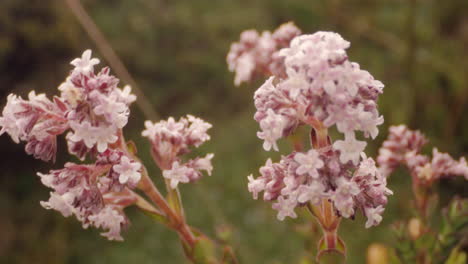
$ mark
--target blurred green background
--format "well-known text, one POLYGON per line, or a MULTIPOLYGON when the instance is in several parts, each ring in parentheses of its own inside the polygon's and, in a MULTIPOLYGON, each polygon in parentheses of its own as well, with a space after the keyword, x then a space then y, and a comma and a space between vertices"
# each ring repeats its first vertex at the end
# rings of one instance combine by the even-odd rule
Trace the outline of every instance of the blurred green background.
MULTIPOLYGON (((84 6, 144 92, 161 118, 179 117, 188 113, 200 116, 215 125, 210 131, 212 140, 199 149, 198 153, 215 152, 214 173, 195 184, 181 186, 189 223, 214 236, 216 226, 231 226, 234 232, 233 243, 241 263, 297 263, 306 250, 315 252, 314 246, 301 231, 310 219, 307 215, 295 220, 277 221, 270 204, 252 199, 246 188, 248 174, 255 173, 268 157, 279 157, 278 153, 264 153, 261 141, 255 136, 259 126, 253 121, 253 93, 261 82, 234 88, 232 74, 227 71, 225 60, 231 42, 238 41, 240 32, 246 29, 273 30, 283 22, 294 21, 306 34, 321 30, 334 30, 352 43, 348 55, 386 85, 384 94, 379 98, 380 110, 386 120, 377 139, 368 146, 368 154, 375 157, 378 147, 385 138, 388 125, 406 123, 412 128, 422 130, 431 140, 431 147, 435 146, 457 158, 468 154, 468 1, 460 0, 234 0, 82 0, 84 6)), ((83 230, 75 219, 62 217, 58 212, 43 210, 38 201, 48 199, 48 189, 41 185, 36 173, 50 170, 50 166, 24 154, 23 145, 16 145, 5 135, 0 140, 0 263, 186 263, 176 235, 133 209, 127 211, 132 224, 124 236, 125 243, 108 242, 95 230, 83 230)), ((63 0, 0 0, 0 105, 4 105, 8 94, 12 92, 24 96, 32 89, 52 95, 71 69, 69 62, 90 47, 104 64, 108 64, 63 0)), ((365 230, 362 216, 344 222, 340 230, 349 250, 349 263, 365 264, 365 251, 371 242, 394 243, 389 225, 398 219, 408 219, 412 214, 411 207, 410 176, 402 169, 388 180, 394 192, 380 226, 365 230)), ((133 139, 156 181, 161 182, 160 172, 151 164, 148 145, 140 135, 145 117, 134 104, 129 124, 126 128, 127 138, 133 139)), ((461 179, 441 183, 442 205, 454 194, 468 196, 467 184, 461 179)), ((56 169, 69 159, 62 139, 56 169)), ((282 141, 282 153, 288 153, 287 141, 282 141)))

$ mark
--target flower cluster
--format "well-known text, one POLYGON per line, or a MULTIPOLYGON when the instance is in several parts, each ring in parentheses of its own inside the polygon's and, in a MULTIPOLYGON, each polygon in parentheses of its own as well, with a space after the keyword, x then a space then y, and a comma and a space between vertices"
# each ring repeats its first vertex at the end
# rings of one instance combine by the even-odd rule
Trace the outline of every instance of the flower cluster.
POLYGON ((257 135, 265 141, 264 147, 267 151, 272 147, 277 151, 276 140, 289 135, 299 124, 308 124, 313 125, 317 120, 327 127, 336 126, 338 131, 345 134, 345 141, 336 141, 334 147, 340 150, 340 158, 342 162, 352 161, 356 165, 361 153, 366 145, 365 141, 358 141, 355 137, 355 131, 362 131, 366 137, 370 136, 374 139, 378 134, 377 126, 383 123, 383 117, 379 115, 377 108, 377 98, 383 91, 383 84, 372 77, 369 72, 360 69, 358 64, 348 60, 345 50, 350 44, 336 33, 326 32, 318 32, 311 35, 302 35, 293 39, 290 47, 280 51, 280 55, 284 57, 287 77, 283 78, 272 76, 256 91, 254 97, 257 110, 254 117, 262 129, 257 135))
POLYGON ((363 153, 362 161, 358 167, 350 163, 344 164, 340 162, 338 152, 329 147, 316 150, 312 149, 305 153, 295 152, 283 157, 279 163, 274 163, 269 159, 265 165, 259 169, 261 176, 255 179, 250 174, 248 188, 257 199, 259 192, 264 191, 263 199, 267 201, 278 201, 273 204, 273 208, 278 211, 278 219, 283 220, 285 216, 296 217, 294 210, 297 206, 309 203, 317 206, 324 200, 332 201, 339 215, 348 218, 353 216, 358 208, 362 208, 368 219, 366 227, 377 225, 381 220, 381 214, 387 202, 387 195, 393 194, 386 186, 386 179, 380 174, 372 158, 367 158, 363 153))
POLYGON ((91 50, 86 50, 81 57, 70 62, 74 67, 64 83, 58 87, 61 94, 50 100, 44 94, 36 95, 34 91, 30 92, 27 100, 12 94, 8 96, 7 103, 0 118, 0 134, 7 133, 17 143, 25 140, 27 153, 45 161, 54 161, 57 150, 57 136, 69 131, 66 137, 69 152, 82 160, 88 155, 95 160, 95 164, 81 165, 68 162, 63 169, 53 170, 46 174, 38 173, 44 185, 53 189, 47 202, 40 203, 46 208, 58 210, 65 216, 74 215, 85 227, 94 226, 108 231, 102 234, 112 240, 121 240, 120 229, 128 222, 123 212, 123 208, 131 204, 132 198, 128 188, 134 188, 139 182, 141 175, 141 164, 122 148, 121 130, 127 123, 129 112, 129 105, 137 98, 129 92, 132 90, 127 85, 123 90, 117 87, 119 80, 110 74, 109 68, 104 68, 98 73, 94 73, 94 66, 99 63, 99 59, 91 58, 91 50))
POLYGON ((208 154, 202 158, 198 157, 184 162, 181 161, 181 156, 190 152, 190 146, 198 147, 210 138, 206 131, 213 126, 199 118, 187 114, 187 118, 183 117, 176 121, 171 116, 166 122, 165 120, 155 123, 148 121, 145 122, 146 129, 141 134, 150 140, 152 148, 152 154, 155 161, 163 171, 163 176, 170 181, 171 188, 175 189, 179 182, 186 183, 198 180, 202 175, 201 171, 206 171, 209 176, 213 168, 211 164, 211 160, 215 154, 208 154))
POLYGON ((441 178, 453 177, 458 175, 463 176, 468 180, 468 167, 466 159, 462 157, 457 161, 452 158, 449 154, 439 152, 437 148, 433 148, 432 159, 428 156, 420 153, 422 148, 428 141, 420 131, 413 131, 402 125, 390 127, 388 139, 383 144, 379 151, 379 155, 377 159, 381 173, 386 176, 390 175, 393 170, 401 164, 407 166, 414 178, 420 182, 425 184, 429 184, 441 178))
POLYGON ((88 152, 104 152, 110 144, 114 143, 118 140, 117 132, 126 125, 129 113, 129 105, 137 98, 130 93, 131 89, 128 85, 122 90, 117 87, 118 79, 110 75, 109 67, 104 68, 98 73, 94 74, 94 65, 98 64, 99 60, 91 57, 91 51, 86 49, 81 58, 74 59, 71 63, 75 67, 64 83, 59 86, 62 95, 49 100, 44 94, 36 95, 33 90, 29 95, 27 100, 12 94, 8 96, 7 103, 0 118, 1 134, 8 133, 15 142, 26 141, 26 152, 45 161, 54 160, 56 152, 56 137, 66 131, 71 130, 66 136, 70 152, 83 159, 88 152))
POLYGON ((293 38, 301 34, 301 32, 293 23, 289 22, 281 26, 273 32, 265 31, 260 34, 255 30, 249 30, 242 32, 239 43, 233 43, 227 56, 227 61, 230 71, 235 72, 235 84, 239 85, 243 82, 248 82, 254 79, 255 77, 273 74, 283 76, 285 75, 284 62, 284 58, 280 56, 278 52, 282 48, 287 47, 293 38))
POLYGON ((324 201, 332 202, 338 215, 348 218, 353 217, 357 209, 361 209, 367 217, 366 228, 380 223, 388 195, 393 194, 386 186, 386 179, 376 167, 373 158, 367 158, 363 151, 367 143, 356 139, 356 131, 362 131, 365 137, 375 138, 379 132, 377 126, 383 123, 383 117, 379 115, 377 108, 377 98, 383 91, 383 84, 373 78, 369 72, 360 69, 358 64, 349 61, 345 51, 351 45, 338 34, 330 32, 318 32, 311 35, 300 35, 291 40, 290 46, 279 51, 278 56, 282 58, 286 75, 272 75, 255 93, 254 98, 257 111, 254 117, 261 129, 257 136, 264 141, 263 148, 268 151, 272 149, 279 151, 277 140, 293 133, 296 127, 304 124, 312 127, 317 133, 335 125, 338 131, 344 134, 344 140, 337 140, 332 145, 328 138, 326 144, 317 145, 306 153, 296 152, 283 157, 279 163, 273 163, 270 159, 260 170, 261 176, 255 179, 249 175, 249 191, 257 198, 259 192, 264 191, 263 199, 268 201, 277 200, 272 207, 278 211, 278 217, 281 221, 287 216, 296 217, 294 210, 297 206, 308 204, 318 205, 324 201))
POLYGON ((120 234, 122 228, 128 224, 128 220, 123 211, 124 208, 134 202, 132 195, 122 188, 122 184, 128 183, 133 185, 139 181, 140 175, 137 171, 141 165, 134 161, 131 162, 133 169, 122 172, 121 168, 128 165, 124 155, 116 165, 104 164, 83 165, 71 163, 65 164, 65 168, 51 171, 47 174, 38 173, 43 184, 48 187, 53 189, 47 202, 41 202, 42 206, 47 209, 53 209, 61 212, 63 216, 67 217, 73 215, 82 223, 84 228, 90 226, 94 226, 108 231, 101 234, 111 240, 123 240, 120 234), (122 190, 119 192, 112 192, 117 188, 122 190), (118 177, 118 184, 112 179, 118 177), (133 174, 127 178, 128 174, 133 174))

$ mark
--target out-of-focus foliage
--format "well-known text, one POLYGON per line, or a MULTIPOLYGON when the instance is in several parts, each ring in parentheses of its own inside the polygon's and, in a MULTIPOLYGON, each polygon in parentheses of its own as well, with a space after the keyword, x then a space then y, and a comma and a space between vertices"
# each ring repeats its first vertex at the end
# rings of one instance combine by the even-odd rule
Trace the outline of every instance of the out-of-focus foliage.
POLYGON ((395 254, 398 260, 391 263, 465 263, 459 261, 466 260, 466 253, 460 253, 460 247, 467 243, 466 239, 468 236, 468 200, 464 199, 454 198, 447 207, 442 210, 442 215, 438 211, 430 215, 431 223, 425 223, 429 226, 424 226, 419 219, 414 218, 407 223, 402 221, 392 225, 397 238, 397 243, 395 243, 395 254), (411 221, 415 221, 420 226, 415 226, 411 221), (460 241, 463 244, 459 245, 460 241))
MULTIPOLYGON (((231 42, 238 40, 240 31, 247 29, 270 30, 287 21, 294 21, 305 33, 332 29, 351 42, 350 57, 387 85, 380 101, 380 110, 386 119, 380 135, 368 153, 374 156, 390 125, 407 123, 409 127, 422 130, 441 151, 450 152, 455 158, 468 153, 468 68, 468 2, 464 0, 439 1, 435 0, 287 0, 173 0, 116 0, 110 1, 82 0, 84 5, 162 117, 193 113, 213 123, 212 141, 199 151, 215 153, 213 176, 205 178, 196 184, 182 187, 184 202, 190 223, 211 235, 215 233, 215 226, 228 226, 232 233, 231 238, 242 263, 299 263, 300 259, 308 259, 303 250, 315 251, 315 241, 306 240, 301 231, 310 219, 278 221, 268 204, 252 200, 246 188, 248 174, 256 172, 270 154, 263 151, 260 140, 256 138, 257 125, 253 120, 253 93, 259 84, 234 87, 232 74, 227 71, 225 57, 231 42)), ((131 225, 123 243, 109 242, 90 229, 83 231, 77 222, 41 208, 39 202, 47 197, 47 190, 40 185, 34 171, 45 171, 48 165, 34 160, 23 152, 23 148, 4 136, 0 140, 0 212, 0 263, 184 263, 182 250, 174 234, 138 212, 130 210, 131 225)), ((63 0, 1 0, 0 5, 0 64, 1 106, 12 91, 23 96, 31 89, 52 94, 70 69, 68 62, 87 48, 97 49, 71 13, 63 0)), ((340 230, 348 248, 348 263, 364 263, 366 248, 375 242, 391 244, 395 239, 388 225, 398 219, 408 219, 413 214, 407 201, 411 198, 410 177, 404 171, 390 177, 389 183, 394 193, 380 226, 365 230, 362 216, 354 221, 344 221, 340 230)), ((134 106, 126 137, 135 141, 141 155, 158 183, 162 183, 160 174, 151 163, 146 143, 140 135, 145 117, 134 106)), ((454 194, 467 196, 467 185, 460 179, 454 182, 441 182, 441 204, 444 208, 454 194)), ((56 167, 60 167, 66 158, 59 155, 56 167)), ((455 251, 453 259, 460 258, 455 251)))

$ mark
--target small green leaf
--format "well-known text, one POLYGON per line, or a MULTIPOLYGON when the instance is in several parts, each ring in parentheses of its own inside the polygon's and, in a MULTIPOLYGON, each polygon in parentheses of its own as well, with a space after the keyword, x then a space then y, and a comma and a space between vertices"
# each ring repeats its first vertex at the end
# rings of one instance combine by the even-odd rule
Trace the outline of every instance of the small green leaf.
POLYGON ((213 241, 203 236, 199 237, 198 237, 193 250, 193 255, 194 263, 197 264, 212 264, 216 263, 216 247, 213 241))
POLYGON ((460 252, 458 246, 451 251, 451 252, 449 257, 445 263, 446 264, 463 264, 467 263, 467 254, 464 252, 460 252))
POLYGON ((127 141, 126 143, 128 151, 134 155, 138 154, 137 153, 137 148, 135 143, 131 140, 127 141))
POLYGON ((181 199, 179 190, 178 188, 172 189, 170 186, 170 181, 166 179, 165 181, 168 193, 166 198, 171 208, 182 218, 184 218, 184 211, 181 199))

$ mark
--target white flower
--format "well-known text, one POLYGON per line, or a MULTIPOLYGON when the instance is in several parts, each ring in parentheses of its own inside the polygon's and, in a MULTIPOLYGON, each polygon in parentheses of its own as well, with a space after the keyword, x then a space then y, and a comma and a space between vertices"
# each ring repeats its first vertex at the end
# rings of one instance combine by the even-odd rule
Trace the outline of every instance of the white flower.
POLYGON ((81 58, 77 58, 73 60, 70 64, 76 67, 74 71, 85 74, 86 75, 93 71, 94 69, 94 65, 100 64, 100 60, 96 58, 91 58, 91 49, 90 51, 89 49, 84 51, 81 58))
POLYGON ((73 141, 76 142, 83 141, 87 148, 92 148, 96 142, 96 135, 94 127, 92 127, 89 121, 84 121, 80 123, 76 122, 70 121, 70 126, 74 132, 69 138, 73 141))
POLYGON ((336 207, 340 212, 342 216, 347 218, 354 214, 354 197, 360 193, 361 191, 358 185, 354 182, 347 179, 343 177, 339 177, 336 181, 337 187, 333 195, 334 203, 336 207))
POLYGON ((66 81, 61 84, 58 88, 61 92, 61 98, 63 98, 71 107, 75 107, 77 106, 79 101, 83 100, 83 94, 82 90, 76 87, 67 79, 66 81))
POLYGON ((308 173, 308 174, 314 178, 316 178, 319 176, 317 170, 318 169, 322 168, 324 164, 322 160, 319 157, 319 156, 318 152, 313 149, 310 149, 306 154, 302 153, 296 153, 293 159, 301 165, 296 169, 296 173, 300 175, 308 173))
POLYGON ((266 186, 266 181, 264 178, 260 177, 257 179, 253 178, 253 175, 249 175, 248 178, 248 189, 253 195, 254 199, 258 199, 258 193, 265 190, 266 186))
POLYGON ((83 141, 87 148, 91 148, 96 144, 98 152, 104 152, 107 148, 109 143, 115 143, 118 138, 115 134, 116 134, 116 128, 112 126, 103 126, 95 127, 91 125, 89 121, 84 121, 80 123, 76 122, 70 122, 70 127, 75 131, 71 136, 67 136, 67 138, 74 142, 78 142, 83 141))
POLYGON ((119 99, 127 105, 129 105, 137 100, 135 95, 131 93, 131 86, 129 85, 125 85, 127 86, 124 86, 123 90, 117 88, 115 91, 119 95, 119 99))
POLYGON ((285 128, 286 122, 285 118, 281 115, 275 114, 272 109, 268 109, 266 113, 268 115, 264 119, 260 121, 260 126, 263 131, 256 133, 259 138, 264 140, 263 148, 268 152, 272 148, 277 151, 279 150, 276 141, 282 137, 284 128, 285 128))
POLYGON ((378 127, 376 127, 384 123, 384 119, 383 116, 378 117, 371 114, 367 112, 361 112, 363 113, 359 115, 361 126, 361 130, 365 132, 366 138, 369 134, 373 139, 375 139, 379 132, 378 127))
POLYGON ((0 117, 0 127, 1 125, 0 135, 7 132, 15 143, 19 143, 21 138, 23 134, 23 130, 21 125, 21 121, 17 119, 14 115, 25 110, 23 108, 21 105, 21 99, 17 96, 13 94, 9 94, 7 98, 7 103, 3 110, 2 115, 4 115, 0 117))
POLYGON ((163 173, 163 177, 170 180, 170 185, 172 189, 176 189, 179 182, 186 183, 190 181, 189 175, 192 173, 193 169, 192 169, 180 164, 177 160, 172 164, 172 168, 169 170, 164 170, 163 173))
POLYGON ((340 177, 336 180, 337 188, 335 192, 336 195, 345 197, 354 196, 358 195, 361 191, 358 185, 353 181, 348 180, 344 177, 340 177))
POLYGON ((243 82, 247 82, 251 80, 253 72, 254 72, 255 68, 255 58, 249 53, 248 53, 241 55, 238 59, 235 68, 235 85, 238 86, 243 82))
POLYGON ((309 88, 309 84, 305 79, 302 74, 298 74, 296 71, 288 71, 288 79, 281 83, 281 87, 284 87, 286 91, 287 90, 288 90, 290 98, 294 100, 296 100, 301 91, 301 90, 305 90, 309 88))
POLYGON ((313 181, 312 183, 308 185, 304 185, 299 188, 298 202, 303 203, 310 201, 312 204, 317 205, 321 203, 323 198, 325 197, 325 188, 323 184, 317 181, 313 181))
POLYGON ((125 217, 118 212, 118 211, 114 209, 110 206, 107 206, 98 213, 94 215, 89 216, 88 218, 92 223, 96 227, 109 230, 106 232, 100 234, 105 237, 106 237, 110 240, 122 241, 123 239, 120 234, 121 228, 125 221, 125 217))
POLYGON ((370 228, 371 226, 375 226, 379 224, 382 220, 382 214, 384 210, 384 208, 380 205, 375 208, 370 207, 366 207, 365 209, 365 212, 367 219, 365 226, 366 228, 370 228))
POLYGON ((379 172, 376 166, 375 167, 375 162, 372 157, 367 158, 366 154, 363 152, 362 151, 361 156, 362 160, 357 171, 356 171, 355 175, 364 176, 370 175, 372 176, 376 176, 379 172))
POLYGON ((121 159, 119 164, 113 166, 114 171, 118 173, 119 175, 119 182, 122 184, 126 184, 124 183, 130 182, 134 184, 138 183, 141 177, 141 175, 139 171, 142 165, 138 162, 131 161, 127 156, 123 156, 121 159))
POLYGON ((115 127, 111 126, 107 127, 96 127, 95 131, 96 141, 97 148, 98 152, 103 152, 108 149, 108 144, 114 143, 119 139, 116 135, 116 131, 115 127))
POLYGON ((278 197, 277 203, 273 204, 272 208, 278 211, 278 212, 277 216, 278 220, 282 221, 284 220, 286 216, 288 216, 292 218, 296 218, 298 216, 297 215, 294 210, 297 205, 297 200, 295 196, 296 195, 292 195, 285 199, 283 196, 278 197))
POLYGON ((209 154, 207 154, 204 158, 200 158, 195 161, 193 167, 195 169, 200 171, 201 170, 205 170, 210 177, 213 169, 213 167, 211 161, 211 160, 214 156, 213 152, 209 154))
POLYGON ((129 112, 128 106, 124 103, 118 101, 118 93, 113 92, 108 96, 103 95, 97 91, 93 91, 91 94, 92 97, 96 99, 98 103, 93 109, 95 114, 105 116, 108 122, 114 124, 119 128, 123 128, 127 124, 129 112))
POLYGON ((194 146, 197 147, 201 145, 204 141, 210 140, 210 136, 207 134, 207 130, 211 128, 212 126, 210 123, 206 122, 199 118, 195 117, 191 115, 187 115, 187 120, 191 123, 189 127, 187 128, 188 138, 192 141, 194 142, 194 146))
POLYGON ((40 204, 46 209, 53 209, 60 212, 64 217, 68 217, 74 213, 75 209, 72 204, 75 198, 73 194, 69 192, 62 195, 59 194, 55 192, 51 192, 49 200, 47 202, 41 201, 40 204))
POLYGON ((345 140, 338 140, 333 144, 333 148, 339 150, 340 152, 340 160, 343 164, 349 162, 347 161, 352 161, 356 166, 359 162, 360 156, 360 154, 364 149, 367 144, 365 141, 359 141, 355 139, 354 132, 350 132, 345 134, 345 140))

